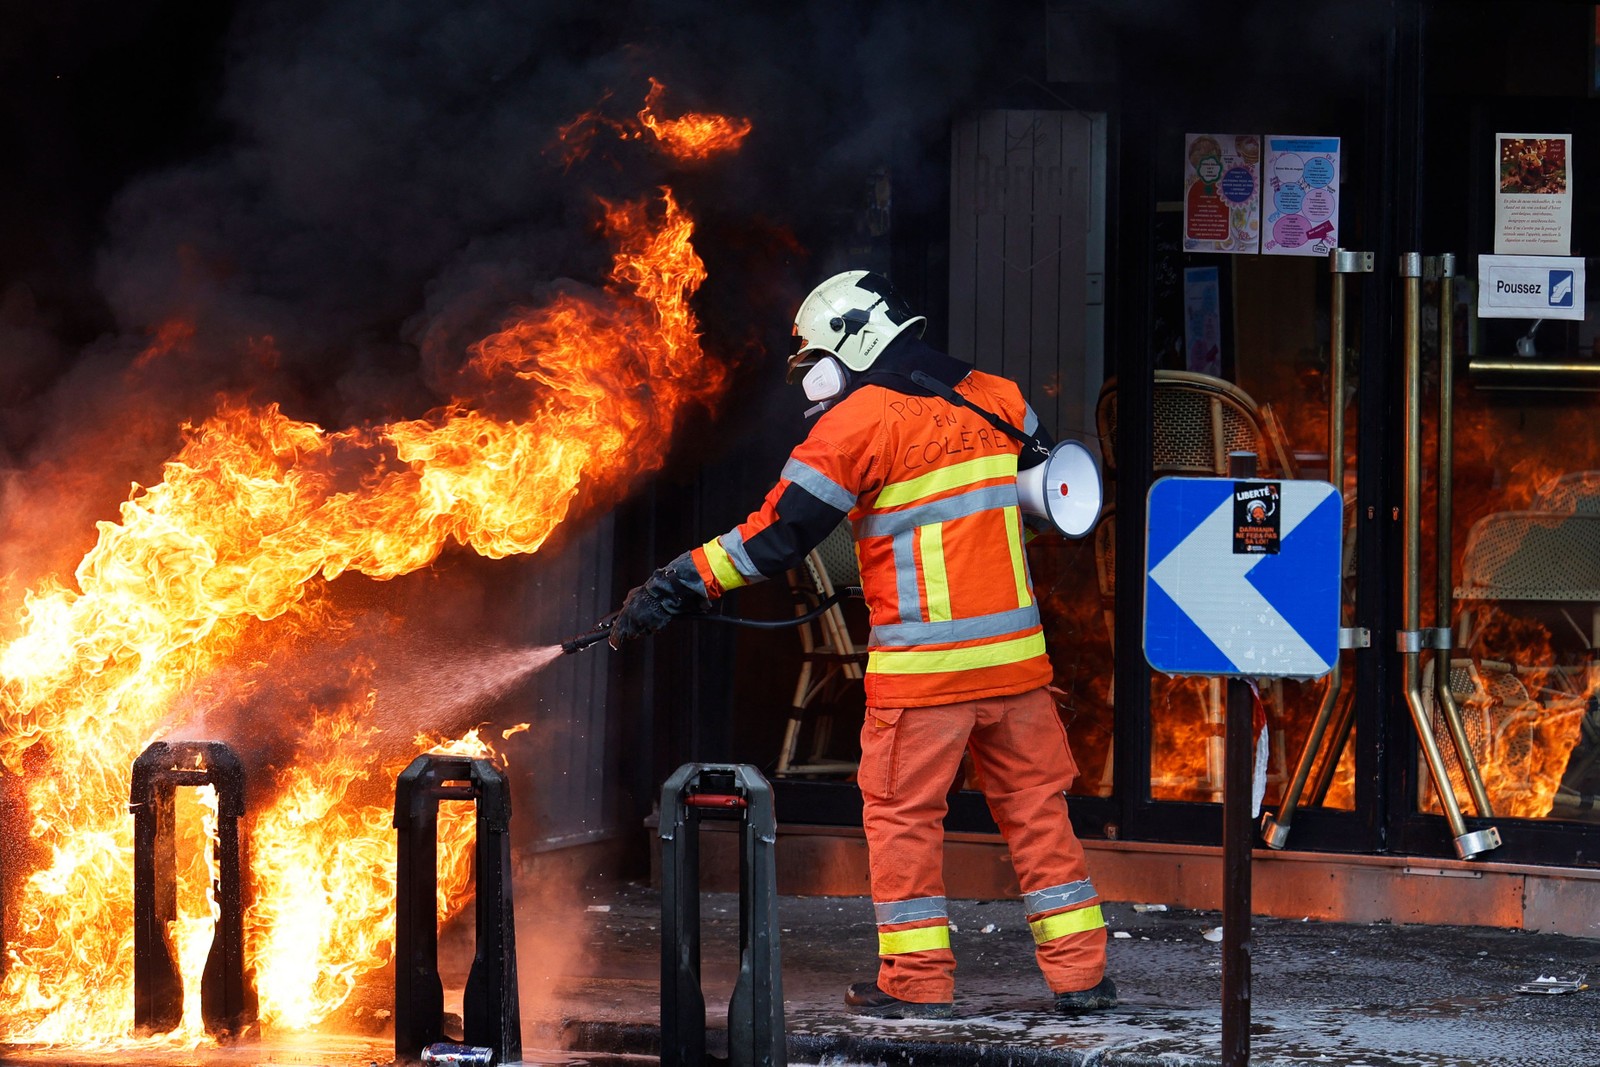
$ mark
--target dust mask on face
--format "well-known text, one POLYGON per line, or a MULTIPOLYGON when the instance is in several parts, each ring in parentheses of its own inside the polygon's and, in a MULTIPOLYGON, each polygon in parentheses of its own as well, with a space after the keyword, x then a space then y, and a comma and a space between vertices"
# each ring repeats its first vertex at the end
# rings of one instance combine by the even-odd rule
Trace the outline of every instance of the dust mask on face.
POLYGON ((816 402, 825 402, 836 398, 844 392, 847 382, 845 369, 835 357, 829 355, 821 358, 811 367, 802 380, 802 385, 807 399, 816 402))

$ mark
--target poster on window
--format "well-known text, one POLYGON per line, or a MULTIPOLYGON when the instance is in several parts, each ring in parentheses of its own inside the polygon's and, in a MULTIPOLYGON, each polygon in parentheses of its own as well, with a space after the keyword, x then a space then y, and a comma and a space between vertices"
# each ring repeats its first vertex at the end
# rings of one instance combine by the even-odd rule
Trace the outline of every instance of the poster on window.
POLYGON ((1569 256, 1571 251, 1572 201, 1571 134, 1497 133, 1496 138, 1495 251, 1496 255, 1530 255, 1569 256))
POLYGON ((1258 252, 1260 227, 1260 139, 1257 135, 1187 134, 1186 141, 1183 247, 1188 252, 1252 253, 1258 252))
POLYGON ((1264 162, 1264 195, 1266 203, 1261 248, 1264 254, 1314 256, 1326 256, 1338 243, 1340 163, 1340 138, 1334 137, 1267 135, 1264 162))
POLYGON ((1185 323, 1185 370, 1215 376, 1221 376, 1221 310, 1219 272, 1216 266, 1185 268, 1183 272, 1185 323))

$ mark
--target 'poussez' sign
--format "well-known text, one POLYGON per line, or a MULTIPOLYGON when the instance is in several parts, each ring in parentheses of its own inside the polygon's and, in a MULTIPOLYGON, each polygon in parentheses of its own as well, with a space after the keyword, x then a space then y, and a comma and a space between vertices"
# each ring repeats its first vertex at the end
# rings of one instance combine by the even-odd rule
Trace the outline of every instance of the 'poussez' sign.
POLYGON ((1583 320, 1585 275, 1583 257, 1483 255, 1479 257, 1478 312, 1480 317, 1583 320))

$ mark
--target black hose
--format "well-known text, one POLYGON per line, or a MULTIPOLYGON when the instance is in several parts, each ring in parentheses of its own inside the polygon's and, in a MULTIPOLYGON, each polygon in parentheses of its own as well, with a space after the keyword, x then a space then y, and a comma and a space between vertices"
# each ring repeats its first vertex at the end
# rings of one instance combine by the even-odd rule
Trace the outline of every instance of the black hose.
POLYGON ((760 620, 720 614, 689 614, 680 617, 698 621, 713 621, 734 625, 762 629, 777 629, 795 626, 815 619, 853 592, 859 594, 859 590, 847 590, 837 591, 823 599, 817 606, 802 614, 788 618, 773 620, 760 620))
MULTIPOLYGON (((815 607, 804 613, 793 617, 774 620, 757 620, 722 614, 686 614, 678 617, 698 621, 708 621, 759 629, 778 629, 791 627, 816 619, 847 596, 860 596, 860 588, 850 587, 835 592, 818 603, 815 607)), ((592 629, 561 643, 563 654, 574 654, 607 639, 617 613, 613 612, 592 629)))

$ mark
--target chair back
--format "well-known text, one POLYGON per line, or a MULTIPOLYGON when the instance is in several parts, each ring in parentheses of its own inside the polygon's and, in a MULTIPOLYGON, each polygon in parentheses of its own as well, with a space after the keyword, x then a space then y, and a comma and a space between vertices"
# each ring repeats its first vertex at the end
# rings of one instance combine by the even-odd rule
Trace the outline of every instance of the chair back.
MULTIPOLYGON (((1153 373, 1153 472, 1157 475, 1227 476, 1230 451, 1249 451, 1257 455, 1263 472, 1292 478, 1296 474, 1283 431, 1269 405, 1259 405, 1239 387, 1220 378, 1188 371, 1158 370, 1153 373)), ((1117 417, 1116 378, 1103 385, 1095 414, 1105 467, 1114 471, 1117 417)))
POLYGON ((830 595, 834 589, 860 585, 859 563, 856 554, 853 532, 847 519, 839 525, 812 551, 829 587, 823 595, 830 595))

